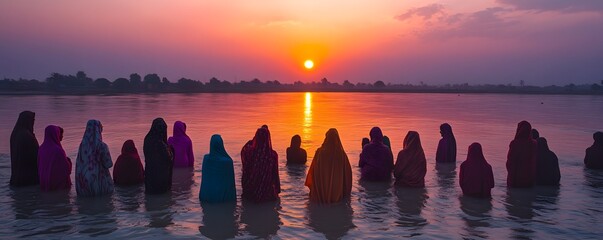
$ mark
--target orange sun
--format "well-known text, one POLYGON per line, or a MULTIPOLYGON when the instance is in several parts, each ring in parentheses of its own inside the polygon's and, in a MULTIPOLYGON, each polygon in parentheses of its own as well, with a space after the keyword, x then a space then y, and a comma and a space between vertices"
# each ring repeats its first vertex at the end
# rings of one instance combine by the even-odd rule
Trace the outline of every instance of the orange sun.
POLYGON ((304 65, 305 68, 309 70, 313 68, 314 66, 314 62, 312 60, 308 59, 309 60, 305 60, 304 65))

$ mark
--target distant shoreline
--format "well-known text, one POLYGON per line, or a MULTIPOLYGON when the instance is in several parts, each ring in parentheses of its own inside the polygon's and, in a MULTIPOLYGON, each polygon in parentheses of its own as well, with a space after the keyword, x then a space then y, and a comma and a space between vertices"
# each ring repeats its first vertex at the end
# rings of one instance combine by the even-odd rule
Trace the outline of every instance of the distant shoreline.
POLYGON ((53 73, 43 81, 32 79, 0 79, 0 95, 113 95, 136 94, 187 93, 268 93, 291 92, 352 92, 375 93, 436 93, 459 94, 519 94, 542 95, 603 95, 603 80, 599 83, 577 85, 572 83, 564 86, 536 86, 526 85, 524 81, 519 81, 519 85, 506 84, 494 84, 472 85, 467 83, 459 84, 429 85, 422 82, 415 84, 386 83, 379 80, 372 83, 352 83, 346 80, 341 83, 331 82, 324 78, 319 81, 305 82, 297 81, 293 83, 281 83, 277 80, 267 81, 261 81, 257 78, 247 81, 232 82, 212 78, 207 82, 183 78, 173 82, 164 77, 162 78, 156 74, 148 74, 143 77, 134 72, 127 78, 118 78, 112 81, 102 78, 93 79, 87 76, 82 70, 75 75, 65 75, 57 73, 53 73))
POLYGON ((445 94, 487 94, 532 95, 580 95, 603 96, 603 92, 589 92, 585 91, 561 92, 524 91, 476 91, 432 90, 417 90, 413 91, 399 90, 373 90, 369 89, 361 90, 309 90, 290 90, 268 91, 264 90, 248 91, 199 91, 195 92, 177 91, 156 91, 134 92, 112 91, 67 91, 63 92, 55 91, 12 91, 0 90, 0 96, 41 96, 45 95, 50 96, 82 96, 105 95, 139 95, 162 94, 189 94, 212 93, 240 93, 245 94, 268 93, 293 93, 316 92, 345 93, 422 93, 445 94))

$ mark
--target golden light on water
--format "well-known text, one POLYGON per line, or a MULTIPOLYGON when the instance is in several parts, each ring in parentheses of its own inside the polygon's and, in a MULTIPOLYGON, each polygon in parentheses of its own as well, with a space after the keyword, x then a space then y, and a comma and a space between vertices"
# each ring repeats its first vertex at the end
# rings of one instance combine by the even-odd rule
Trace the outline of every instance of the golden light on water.
POLYGON ((305 105, 304 112, 303 133, 303 139, 308 140, 311 138, 312 117, 312 95, 310 92, 306 92, 305 95, 305 105))

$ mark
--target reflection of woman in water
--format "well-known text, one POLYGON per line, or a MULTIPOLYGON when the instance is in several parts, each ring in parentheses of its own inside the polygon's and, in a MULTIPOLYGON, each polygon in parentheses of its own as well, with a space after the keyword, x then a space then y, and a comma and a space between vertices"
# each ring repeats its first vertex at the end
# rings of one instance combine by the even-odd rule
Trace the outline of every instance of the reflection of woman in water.
POLYGON ((532 220, 535 215, 533 205, 537 195, 533 189, 511 188, 507 188, 507 195, 505 199, 505 207, 510 219, 514 221, 517 226, 512 228, 513 232, 512 238, 518 239, 519 238, 526 239, 530 239, 534 237, 533 235, 534 231, 531 229, 531 225, 532 220))
POLYGON ((480 228, 486 228, 491 226, 490 222, 492 219, 490 212, 492 209, 492 204, 491 199, 477 198, 470 197, 464 196, 460 196, 459 199, 460 203, 460 207, 464 214, 461 218, 464 220, 466 225, 464 229, 467 231, 468 236, 464 236, 462 237, 475 238, 488 238, 488 232, 480 230, 480 228))
POLYGON ((396 221, 396 225, 408 228, 413 230, 417 230, 428 224, 427 223, 426 219, 421 216, 422 211, 425 206, 426 200, 428 199, 427 192, 425 188, 395 188, 395 192, 397 199, 396 204, 398 208, 399 214, 398 220, 396 221))
POLYGON ((216 203, 207 203, 201 202, 201 204, 203 215, 203 225, 199 227, 200 233, 206 237, 212 239, 228 239, 233 238, 237 235, 238 229, 236 206, 236 202, 230 201, 232 202, 216 203))
POLYGON ((171 193, 156 195, 145 194, 145 208, 146 214, 150 219, 148 226, 152 228, 164 228, 168 226, 173 224, 173 216, 174 212, 171 208, 174 204, 171 193))
POLYGON ((258 238, 267 239, 276 234, 282 224, 278 211, 280 208, 280 201, 275 201, 260 203, 256 203, 245 200, 242 201, 241 223, 245 224, 244 229, 252 235, 258 238))
POLYGON ((115 215, 113 202, 111 196, 101 196, 103 197, 87 198, 77 198, 76 202, 79 215, 86 215, 78 224, 79 234, 85 234, 90 237, 94 237, 106 235, 118 230, 115 215))
POLYGON ((308 205, 308 226, 313 230, 324 235, 326 239, 340 239, 346 235, 348 231, 356 227, 353 223, 353 216, 354 212, 350 204, 350 199, 341 202, 329 205, 325 205, 309 202, 308 205))

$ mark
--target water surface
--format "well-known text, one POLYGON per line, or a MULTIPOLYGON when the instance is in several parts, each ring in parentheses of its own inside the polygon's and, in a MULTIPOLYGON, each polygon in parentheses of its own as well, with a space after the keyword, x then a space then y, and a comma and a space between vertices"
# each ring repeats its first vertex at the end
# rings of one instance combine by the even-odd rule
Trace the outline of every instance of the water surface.
POLYGON ((430 238, 536 238, 543 239, 598 238, 603 232, 598 226, 603 220, 603 172, 583 170, 584 149, 592 144, 592 133, 602 128, 603 98, 599 96, 567 96, 543 95, 357 93, 267 93, 263 94, 182 94, 95 96, 0 96, 0 214, 0 238, 19 237, 49 238, 92 236, 119 238, 195 238, 394 238, 407 237, 430 238), (109 146, 114 160, 118 157, 124 140, 134 139, 142 157, 142 141, 155 117, 163 117, 168 123, 170 136, 174 120, 186 121, 193 142, 196 161, 194 171, 178 169, 175 173, 172 193, 158 196, 145 196, 143 187, 117 188, 113 196, 93 199, 77 198, 74 189, 67 193, 40 193, 37 187, 14 189, 7 187, 10 176, 9 135, 21 110, 36 111, 35 133, 41 145, 45 126, 49 124, 61 125, 65 130, 63 144, 68 156, 75 159, 87 119, 99 119, 104 126, 103 139, 109 146), (282 190, 280 201, 258 205, 240 201, 235 204, 201 205, 198 200, 201 160, 209 148, 210 135, 218 133, 223 136, 226 149, 235 161, 236 188, 240 195, 240 150, 262 124, 267 124, 271 130, 273 146, 279 155, 282 190), (308 203, 308 190, 304 185, 307 166, 289 167, 285 165, 285 151, 293 134, 299 134, 311 160, 328 128, 337 127, 354 170, 354 181, 351 200, 342 203, 325 206, 308 203), (358 162, 362 137, 367 137, 372 126, 380 126, 385 134, 390 137, 395 156, 402 147, 402 141, 407 131, 414 130, 420 132, 428 163, 425 189, 396 188, 386 183, 359 182, 358 162), (559 156, 562 178, 560 188, 537 188, 525 190, 507 190, 505 163, 508 146, 514 135, 517 122, 527 120, 547 138, 550 148, 559 156), (434 157, 439 135, 439 125, 444 122, 451 123, 457 139, 459 160, 465 159, 468 145, 476 141, 482 144, 486 158, 493 167, 496 183, 491 201, 462 197, 458 182, 458 165, 435 165, 434 157))

